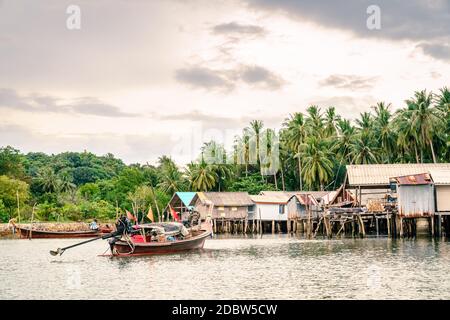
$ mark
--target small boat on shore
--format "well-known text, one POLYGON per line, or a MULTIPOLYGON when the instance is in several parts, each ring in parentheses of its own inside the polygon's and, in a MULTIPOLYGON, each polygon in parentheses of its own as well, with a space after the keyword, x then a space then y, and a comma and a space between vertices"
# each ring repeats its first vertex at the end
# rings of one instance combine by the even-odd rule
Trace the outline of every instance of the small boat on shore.
POLYGON ((24 227, 15 226, 15 228, 20 234, 20 238, 84 238, 95 237, 103 235, 103 234, 110 233, 112 230, 108 228, 101 228, 97 230, 92 230, 70 231, 53 231, 32 229, 24 227))

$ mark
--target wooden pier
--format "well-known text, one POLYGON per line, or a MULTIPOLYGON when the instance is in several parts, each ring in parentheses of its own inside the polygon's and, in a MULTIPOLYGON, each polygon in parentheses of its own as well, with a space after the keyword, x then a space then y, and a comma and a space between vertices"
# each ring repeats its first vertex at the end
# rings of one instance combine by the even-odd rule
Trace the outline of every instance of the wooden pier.
POLYGON ((363 211, 363 208, 332 208, 324 211, 315 217, 304 217, 282 221, 263 221, 255 219, 250 220, 246 219, 212 219, 214 234, 268 234, 283 233, 303 235, 307 238, 325 237, 330 238, 350 237, 383 236, 395 238, 413 238, 419 236, 450 237, 450 216, 445 216, 435 215, 431 217, 420 217, 410 218, 400 217, 395 210, 390 211, 372 212, 363 211))

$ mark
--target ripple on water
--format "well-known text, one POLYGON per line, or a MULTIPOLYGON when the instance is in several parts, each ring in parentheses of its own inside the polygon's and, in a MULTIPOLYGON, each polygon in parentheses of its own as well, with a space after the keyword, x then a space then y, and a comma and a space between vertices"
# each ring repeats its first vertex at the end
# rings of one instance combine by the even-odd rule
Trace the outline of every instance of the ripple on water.
POLYGON ((59 257, 49 256, 49 250, 68 245, 78 241, 72 239, 0 240, 0 282, 0 299, 112 299, 116 298, 133 299, 396 299, 450 299, 450 293, 450 242, 425 240, 394 240, 382 238, 324 240, 306 240, 284 235, 265 235, 261 237, 249 238, 226 237, 207 240, 203 250, 167 255, 131 258, 117 258, 99 257, 107 247, 105 242, 95 242, 69 250, 59 257))

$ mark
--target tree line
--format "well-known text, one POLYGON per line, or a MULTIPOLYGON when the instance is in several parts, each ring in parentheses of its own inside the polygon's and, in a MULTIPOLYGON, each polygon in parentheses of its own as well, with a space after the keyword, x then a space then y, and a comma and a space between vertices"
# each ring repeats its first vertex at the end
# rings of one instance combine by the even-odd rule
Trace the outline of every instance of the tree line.
POLYGON ((205 142, 198 157, 184 168, 179 167, 169 156, 161 156, 156 165, 144 164, 126 165, 111 154, 100 156, 87 152, 68 152, 52 155, 36 152, 24 154, 10 146, 0 148, 0 219, 4 221, 17 216, 18 207, 24 219, 30 218, 32 206, 36 207, 36 218, 40 220, 83 220, 95 218, 105 220, 113 218, 125 208, 143 216, 151 207, 155 215, 161 215, 174 192, 179 191, 246 191, 254 195, 263 190, 334 190, 344 181, 346 164, 450 162, 450 92, 446 86, 435 93, 424 90, 415 92, 404 104, 395 110, 391 103, 379 102, 355 119, 347 119, 339 115, 333 105, 324 109, 315 105, 309 106, 305 112, 295 112, 285 119, 279 131, 264 127, 264 123, 259 120, 251 121, 235 139, 232 149, 226 151, 223 145, 215 141, 205 142), (276 165, 266 158, 275 148, 278 152, 276 165), (225 160, 217 162, 207 161, 211 157, 225 160), (256 150, 256 154, 252 153, 252 142, 256 150))

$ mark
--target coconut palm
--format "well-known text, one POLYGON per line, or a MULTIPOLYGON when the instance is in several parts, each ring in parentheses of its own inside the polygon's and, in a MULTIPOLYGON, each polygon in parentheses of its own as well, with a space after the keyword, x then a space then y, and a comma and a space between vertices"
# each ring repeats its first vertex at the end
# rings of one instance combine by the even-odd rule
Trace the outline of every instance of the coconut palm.
POLYGON ((158 169, 159 167, 159 179, 160 181, 158 185, 163 191, 169 194, 172 194, 178 191, 182 191, 184 188, 184 181, 183 176, 179 169, 172 159, 166 156, 163 156, 158 159, 159 164, 158 169))
POLYGON ((336 112, 335 107, 330 106, 325 112, 325 121, 324 136, 327 137, 333 136, 337 135, 338 129, 338 123, 340 119, 340 116, 336 114, 336 112))
POLYGON ((426 146, 428 145, 431 151, 433 161, 435 164, 437 160, 433 144, 433 139, 435 136, 436 131, 442 128, 444 124, 443 118, 439 114, 440 112, 438 108, 432 106, 433 96, 432 92, 428 93, 425 90, 415 92, 413 98, 406 100, 407 108, 403 110, 411 119, 411 125, 413 129, 417 134, 416 137, 418 138, 421 152, 421 160, 423 161, 424 157, 423 152, 426 146))
POLYGON ((195 191, 205 191, 205 192, 214 188, 218 180, 218 176, 216 172, 214 172, 213 167, 202 160, 200 163, 190 163, 187 167, 186 174, 189 180, 191 189, 195 191))
POLYGON ((73 179, 72 177, 67 171, 60 173, 58 179, 58 190, 61 192, 69 192, 73 191, 76 187, 77 186, 73 183, 73 179))
POLYGON ((288 147, 295 155, 294 157, 297 159, 298 168, 299 186, 299 190, 303 190, 302 175, 302 162, 300 146, 304 143, 307 133, 307 129, 306 124, 303 113, 294 113, 293 115, 291 114, 289 118, 285 120, 283 125, 286 129, 286 143, 288 147))
POLYGON ((314 105, 308 107, 307 112, 306 124, 308 129, 308 134, 311 135, 322 136, 324 132, 323 127, 324 127, 323 120, 321 112, 321 110, 318 106, 314 105))
POLYGON ((378 163, 379 153, 379 149, 375 145, 374 141, 371 134, 367 132, 361 132, 353 141, 350 154, 352 163, 357 164, 369 164, 378 163))
POLYGON ((252 139, 255 141, 256 145, 256 154, 252 154, 253 150, 250 146, 249 157, 251 159, 256 159, 256 163, 259 170, 260 170, 260 165, 261 161, 260 156, 260 137, 263 130, 264 126, 263 122, 259 120, 254 120, 250 122, 250 126, 245 129, 244 130, 248 133, 249 137, 249 142, 251 145, 252 139))
POLYGON ((311 189, 318 185, 322 191, 326 183, 327 183, 331 180, 333 171, 333 162, 332 160, 334 156, 330 149, 329 143, 326 139, 322 139, 315 136, 309 136, 301 146, 304 165, 302 171, 303 177, 306 183, 311 189))
POLYGON ((38 177, 37 177, 39 185, 41 186, 43 191, 46 192, 50 193, 57 192, 59 188, 59 180, 53 169, 49 167, 45 167, 47 168, 43 168, 38 174, 38 177))
POLYGON ((381 147, 381 151, 382 157, 387 163, 391 163, 391 156, 393 153, 395 145, 396 135, 391 124, 391 111, 390 113, 391 104, 387 104, 383 102, 380 102, 371 108, 375 111, 374 126, 375 136, 380 140, 378 140, 381 147))

